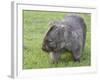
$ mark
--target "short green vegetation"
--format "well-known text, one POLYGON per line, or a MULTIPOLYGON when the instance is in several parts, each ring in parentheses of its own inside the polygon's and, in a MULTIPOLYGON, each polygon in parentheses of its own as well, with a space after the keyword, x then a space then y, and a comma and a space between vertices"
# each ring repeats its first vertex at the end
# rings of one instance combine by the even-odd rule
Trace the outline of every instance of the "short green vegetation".
POLYGON ((58 64, 51 64, 50 61, 49 54, 43 51, 42 50, 41 48, 43 39, 45 34, 47 31, 49 27, 48 25, 50 21, 55 20, 61 19, 66 15, 68 15, 72 13, 58 12, 54 12, 38 11, 30 11, 24 10, 23 13, 23 69, 29 69, 44 68, 61 67, 75 67, 79 66, 77 67, 84 66, 90 66, 91 64, 91 14, 81 13, 77 15, 79 15, 84 18, 85 21, 87 26, 86 43, 84 51, 79 64, 79 62, 74 62, 72 58, 71 53, 69 53, 67 52, 62 54, 58 64))

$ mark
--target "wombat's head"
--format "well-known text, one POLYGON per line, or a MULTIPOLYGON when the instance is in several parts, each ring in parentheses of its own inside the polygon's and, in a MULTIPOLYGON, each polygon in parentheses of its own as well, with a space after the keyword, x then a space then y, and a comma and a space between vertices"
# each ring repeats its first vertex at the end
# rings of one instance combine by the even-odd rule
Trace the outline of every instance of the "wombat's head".
POLYGON ((61 22, 55 21, 57 22, 54 22, 50 24, 50 28, 47 33, 44 39, 42 46, 42 50, 47 52, 51 52, 58 51, 60 48, 61 47, 60 44, 63 39, 64 31, 64 26, 61 22))

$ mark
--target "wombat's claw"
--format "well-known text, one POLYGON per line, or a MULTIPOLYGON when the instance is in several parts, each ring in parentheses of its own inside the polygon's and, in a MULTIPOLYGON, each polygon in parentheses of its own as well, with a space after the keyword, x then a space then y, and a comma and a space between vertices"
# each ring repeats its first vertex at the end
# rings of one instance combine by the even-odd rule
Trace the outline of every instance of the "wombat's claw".
POLYGON ((52 61, 49 63, 54 64, 58 64, 58 61, 52 61))
POLYGON ((58 60, 57 62, 54 62, 54 64, 58 64, 58 60))
POLYGON ((75 62, 80 62, 80 59, 74 59, 75 62))

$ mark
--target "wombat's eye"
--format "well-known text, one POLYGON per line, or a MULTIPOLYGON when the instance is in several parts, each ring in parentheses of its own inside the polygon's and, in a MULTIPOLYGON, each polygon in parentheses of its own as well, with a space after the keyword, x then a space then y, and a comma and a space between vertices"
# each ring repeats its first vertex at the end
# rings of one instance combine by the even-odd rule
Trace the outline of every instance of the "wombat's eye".
POLYGON ((52 42, 52 40, 47 41, 50 42, 52 42))
POLYGON ((49 39, 48 42, 52 42, 52 39, 49 39))

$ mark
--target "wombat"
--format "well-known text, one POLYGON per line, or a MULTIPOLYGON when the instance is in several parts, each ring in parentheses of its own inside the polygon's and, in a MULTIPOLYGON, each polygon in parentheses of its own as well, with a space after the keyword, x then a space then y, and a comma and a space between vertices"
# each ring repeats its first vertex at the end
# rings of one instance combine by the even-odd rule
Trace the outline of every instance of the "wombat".
POLYGON ((64 51, 68 51, 72 54, 74 62, 75 61, 79 61, 80 63, 80 58, 82 54, 85 44, 86 36, 86 25, 82 17, 81 17, 77 15, 68 15, 70 16, 66 16, 61 20, 52 21, 49 26, 50 26, 50 28, 46 34, 44 38, 42 46, 42 50, 45 51, 50 54, 52 61, 52 63, 58 63, 58 60, 62 52, 63 53, 64 51))

